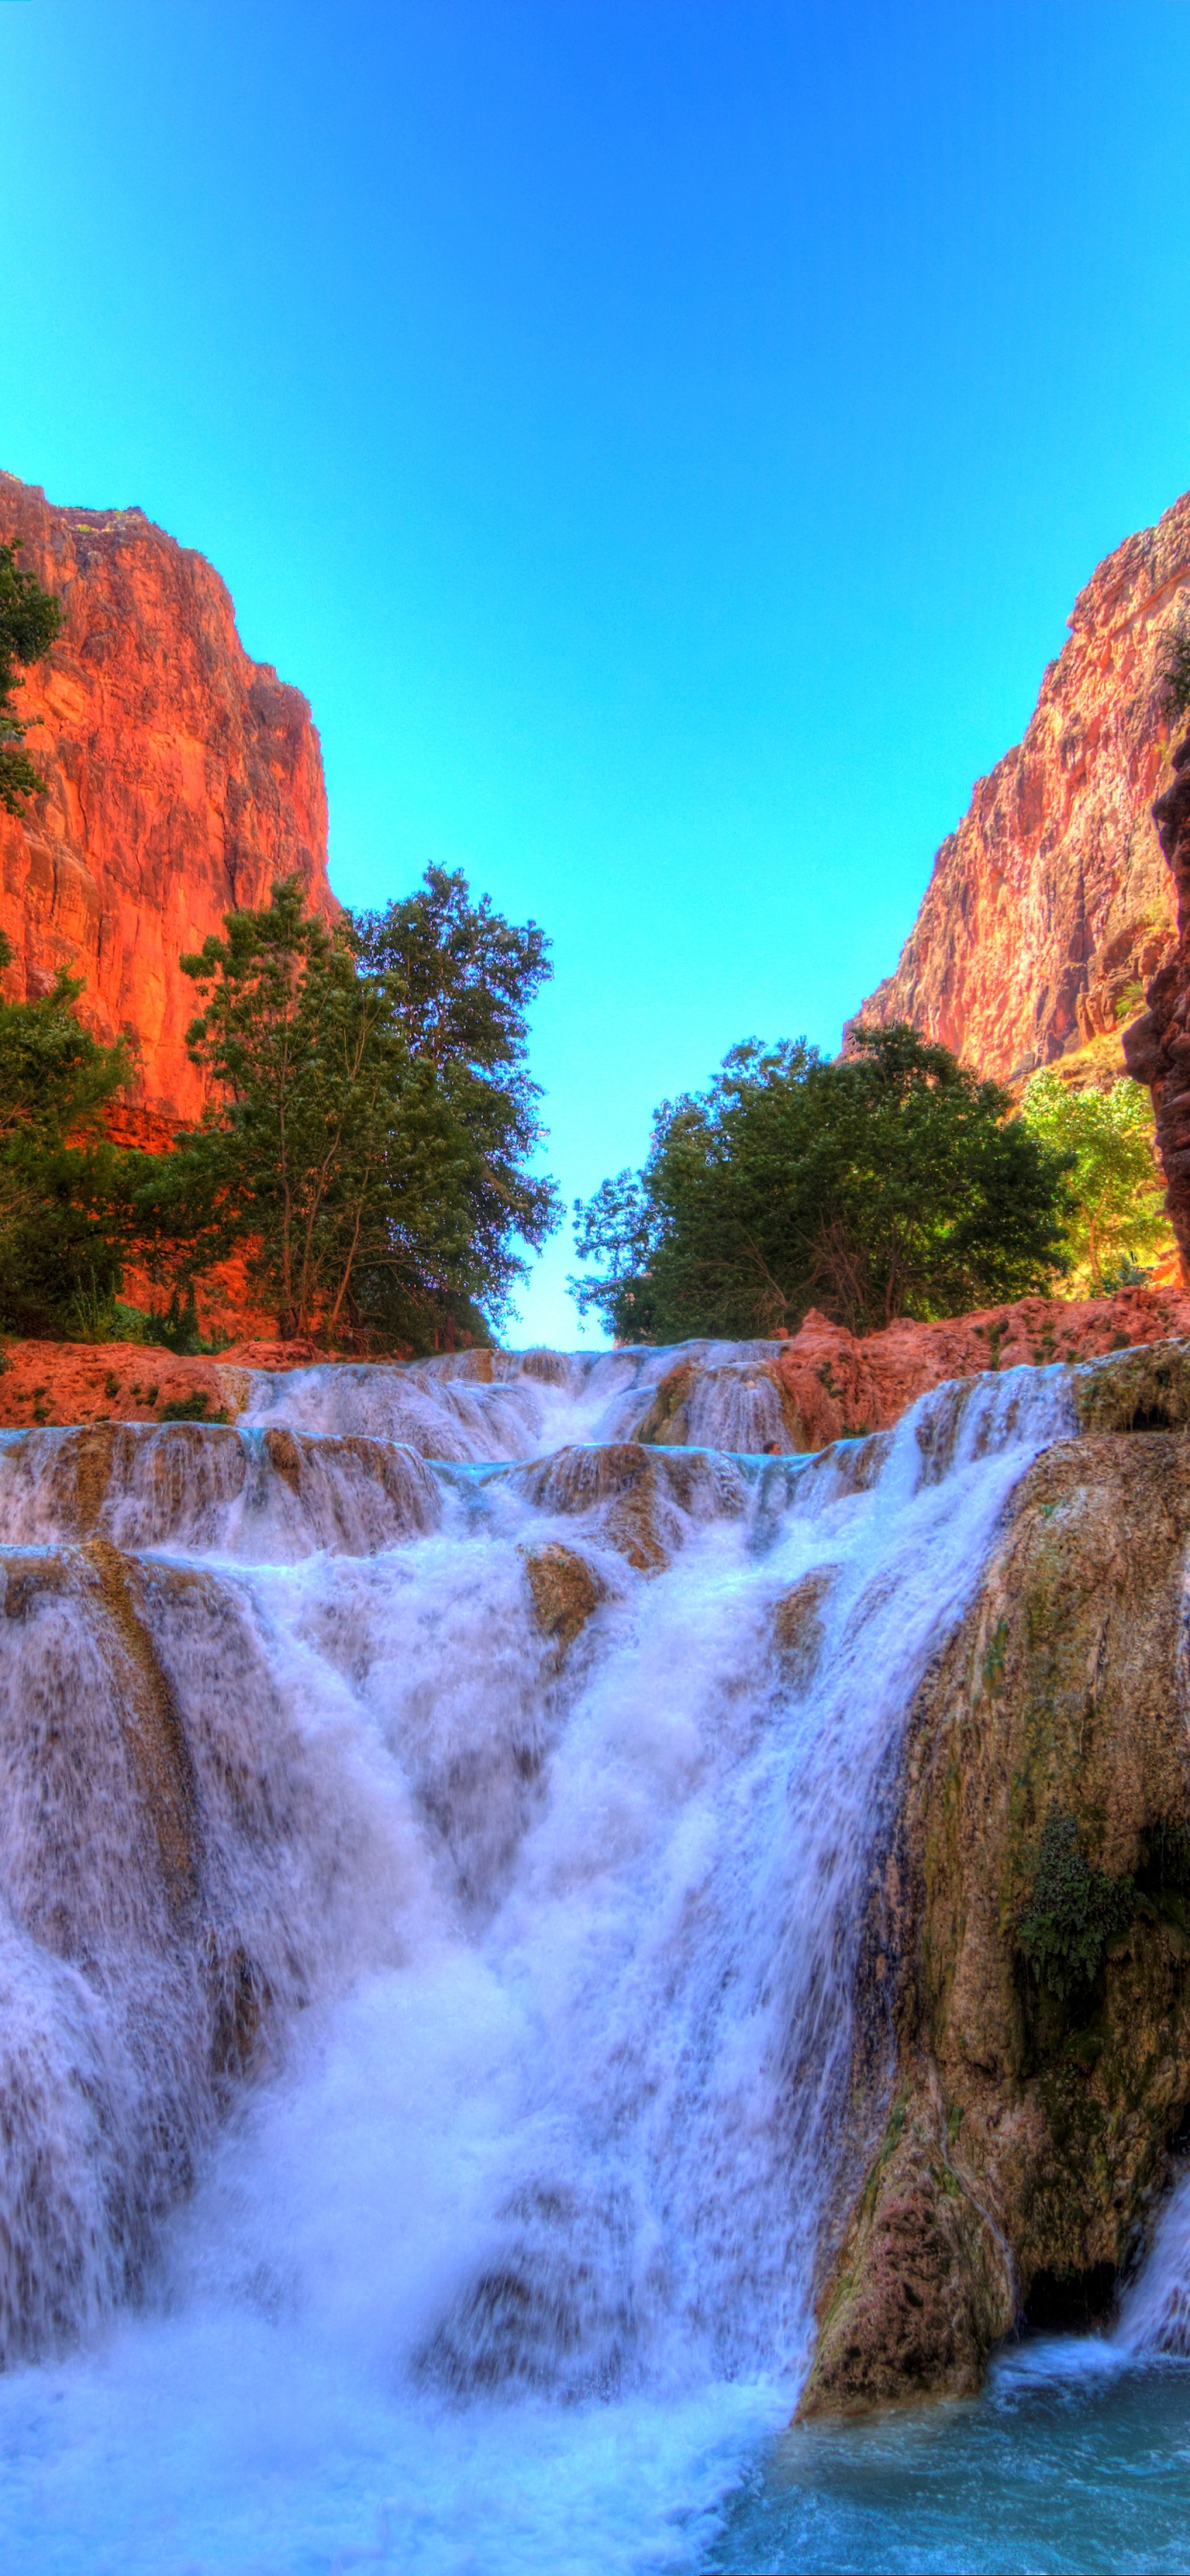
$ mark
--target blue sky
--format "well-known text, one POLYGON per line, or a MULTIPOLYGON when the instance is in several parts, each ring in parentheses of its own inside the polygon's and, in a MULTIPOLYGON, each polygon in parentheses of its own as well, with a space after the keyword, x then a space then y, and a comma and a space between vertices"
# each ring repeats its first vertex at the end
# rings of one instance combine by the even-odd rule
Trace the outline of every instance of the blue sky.
MULTIPOLYGON (((4 0, 0 4, 5 311, 0 362, 0 462, 66 503, 140 505, 225 574, 248 648, 307 690, 322 734, 330 792, 332 881, 347 902, 378 902, 439 860, 552 934, 556 977, 534 1024, 553 1166, 569 1199, 644 1152, 654 1102, 706 1078, 735 1039, 805 1032, 833 1051, 844 1016, 896 958, 941 838, 982 773, 1021 731, 1076 591, 1104 552, 1190 486, 1189 202, 1178 143, 1190 68, 1190 14, 1179 0, 871 0, 4 0)), ((544 1261, 512 1339, 580 1339, 562 1279, 574 1260, 567 1234, 544 1261)))

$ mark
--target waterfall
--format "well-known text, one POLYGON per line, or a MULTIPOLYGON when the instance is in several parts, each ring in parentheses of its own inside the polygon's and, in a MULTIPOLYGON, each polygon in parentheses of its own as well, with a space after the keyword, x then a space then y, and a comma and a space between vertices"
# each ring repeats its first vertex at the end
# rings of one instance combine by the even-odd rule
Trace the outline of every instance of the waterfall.
POLYGON ((770 1367, 772 1344, 700 1341, 672 1349, 627 1348, 606 1354, 464 1352, 396 1369, 372 1365, 315 1367, 278 1376, 255 1373, 247 1421, 318 1432, 361 1433, 408 1444, 428 1459, 460 1462, 525 1458, 575 1442, 635 1439, 643 1426, 662 1383, 678 1369, 691 1374, 688 1428, 696 1441, 737 1452, 760 1452, 785 1439, 779 1397, 770 1367))
POLYGON ((913 1693, 970 1597, 1009 1494, 1036 1449, 1073 1426, 1063 1371, 1006 1371, 926 1395, 892 1432, 804 1459, 747 1454, 772 1421, 754 1352, 705 1345, 571 1360, 479 1354, 407 1369, 324 1367, 256 1381, 240 1427, 98 1425, 0 1438, 0 1750, 4 1824, 0 1852, 0 2119, 0 2350, 6 2360, 64 2350, 128 2300, 186 2302, 217 2283, 246 2307, 371 2351, 390 2378, 456 2398, 517 2389, 573 2398, 804 2367, 821 2233, 846 2140, 852 1982, 913 1693), (647 1448, 632 1441, 668 1371, 694 1356, 704 1418, 738 1446, 647 1448))

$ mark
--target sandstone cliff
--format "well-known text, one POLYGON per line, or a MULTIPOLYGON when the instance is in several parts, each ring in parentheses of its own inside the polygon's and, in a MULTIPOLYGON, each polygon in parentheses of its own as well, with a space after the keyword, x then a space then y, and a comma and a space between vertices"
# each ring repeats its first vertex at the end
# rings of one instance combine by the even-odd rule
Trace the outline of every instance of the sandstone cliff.
POLYGON ((1169 869, 1177 912, 1177 942, 1147 988, 1148 1010, 1126 1031, 1125 1050, 1129 1071, 1152 1088, 1156 1119, 1157 1143, 1167 1185, 1167 1208, 1184 1263, 1190 1258, 1190 1036, 1186 1024, 1190 1005, 1190 738, 1188 734, 1173 753, 1171 783, 1155 804, 1152 812, 1169 869))
POLYGON ((99 1038, 129 1037, 140 1069, 123 1128, 130 1139, 164 1142, 169 1124, 200 1109, 203 1089, 183 1042, 196 998, 176 959, 219 927, 228 908, 265 902, 274 877, 297 871, 322 910, 335 909, 326 876, 326 804, 318 739, 305 698, 243 652, 226 586, 202 556, 179 545, 136 509, 107 512, 49 506, 41 492, 0 473, 0 541, 21 540, 21 564, 62 600, 65 626, 47 661, 29 671, 20 694, 20 713, 39 719, 26 745, 48 786, 18 821, 0 812, 0 923, 17 953, 8 993, 33 997, 65 966, 86 978, 82 1014, 99 1038))
POLYGON ((1099 566, 1073 608, 1070 641, 1047 671, 1027 734, 976 787, 969 811, 938 852, 930 883, 896 971, 879 986, 858 1015, 883 1023, 904 1018, 987 1074, 1010 1082, 1114 1026, 1140 1006, 1140 986, 1166 958, 1173 941, 1173 897, 1150 817, 1152 798, 1170 777, 1169 729, 1160 674, 1166 636, 1190 608, 1190 495, 1185 495, 1152 528, 1128 539, 1099 566))

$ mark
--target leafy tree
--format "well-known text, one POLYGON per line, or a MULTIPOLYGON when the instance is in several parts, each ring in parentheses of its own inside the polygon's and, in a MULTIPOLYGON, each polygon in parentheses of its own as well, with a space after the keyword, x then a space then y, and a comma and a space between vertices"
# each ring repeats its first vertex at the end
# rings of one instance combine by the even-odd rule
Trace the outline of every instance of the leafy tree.
POLYGON ((751 1336, 798 1319, 812 1302, 860 1333, 902 1316, 935 1317, 1045 1289, 1063 1265, 1064 1156, 1028 1132, 999 1086, 979 1080, 908 1027, 855 1030, 849 1053, 829 1063, 803 1041, 736 1047, 707 1091, 665 1104, 656 1113, 649 1159, 639 1175, 623 1172, 575 1210, 579 1257, 598 1260, 603 1271, 571 1283, 581 1308, 600 1311, 621 1339, 673 1339, 704 1334, 751 1336))
MULTIPOLYGON (((449 1153, 449 1186, 436 1197, 425 1245, 433 1311, 445 1300, 477 1329, 483 1310, 500 1317, 526 1268, 516 1243, 540 1247, 561 1217, 554 1183, 529 1168, 542 1139, 539 1087, 528 1072, 528 1008, 550 973, 547 936, 534 922, 516 926, 494 911, 487 896, 473 903, 464 874, 430 867, 417 893, 357 922, 361 969, 382 986, 392 1016, 449 1153)), ((365 1262, 368 1313, 380 1324, 408 1332, 399 1315, 409 1296, 400 1268, 365 1262)))
POLYGON ((1164 1192, 1156 1170, 1154 1114, 1148 1089, 1125 1076, 1109 1089, 1075 1090, 1053 1069, 1035 1074, 1026 1090, 1021 1110, 1028 1129, 1039 1141, 1068 1157, 1071 1204, 1065 1232, 1074 1267, 1072 1285, 1097 1295, 1144 1273, 1138 1265, 1173 1241, 1164 1211, 1164 1192))
MULTIPOLYGON (((103 1110, 128 1081, 129 1069, 123 1046, 103 1047, 80 1024, 74 1012, 82 984, 63 973, 46 996, 33 1002, 0 1002, 0 1318, 7 1329, 36 1335, 70 1331, 81 1302, 114 1299, 121 1283, 131 1209, 131 1171, 143 1158, 123 1155, 103 1133, 103 1110)), ((12 964, 12 948, 0 934, 0 973, 12 964)))
POLYGON ((20 814, 25 796, 43 790, 45 783, 22 746, 29 724, 17 717, 12 697, 21 668, 45 656, 60 628, 63 614, 56 598, 40 589, 33 576, 17 566, 18 543, 0 544, 0 803, 12 814, 20 814))
POLYGON ((542 934, 512 929, 485 902, 472 907, 464 879, 431 871, 423 892, 357 925, 347 917, 332 928, 305 910, 298 880, 277 883, 268 907, 228 915, 224 935, 181 963, 199 987, 204 1008, 189 1032, 192 1055, 216 1083, 218 1103, 171 1160, 159 1222, 199 1241, 198 1260, 246 1241, 253 1274, 273 1299, 284 1334, 364 1335, 433 1349, 461 1332, 486 1336, 488 1312, 498 1314, 523 1266, 514 1239, 538 1243, 554 1221, 554 1187, 523 1168, 537 1142, 536 1091, 524 1071, 525 1003, 546 972, 542 934))

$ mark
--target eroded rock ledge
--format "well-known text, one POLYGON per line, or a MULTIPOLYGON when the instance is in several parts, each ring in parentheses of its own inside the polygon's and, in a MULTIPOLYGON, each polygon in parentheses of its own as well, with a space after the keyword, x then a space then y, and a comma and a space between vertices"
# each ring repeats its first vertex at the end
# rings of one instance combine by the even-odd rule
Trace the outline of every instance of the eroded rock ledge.
POLYGON ((855 2133, 881 2137, 825 2248, 816 2358, 800 2404, 803 2415, 975 2391, 993 2344, 1023 2316, 1079 2323, 1110 2301, 1115 2280, 1142 2243, 1190 2105, 1190 1755, 1183 1656, 1190 1499, 1190 1351, 1180 1347, 1125 1355, 1081 1382, 1084 1436, 1050 1447, 1026 1474, 970 1611, 912 1712, 894 1831, 876 1855, 860 1983, 851 2116, 855 2133))

